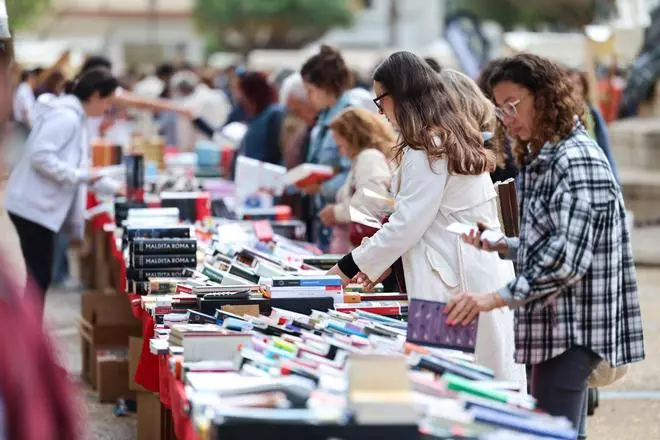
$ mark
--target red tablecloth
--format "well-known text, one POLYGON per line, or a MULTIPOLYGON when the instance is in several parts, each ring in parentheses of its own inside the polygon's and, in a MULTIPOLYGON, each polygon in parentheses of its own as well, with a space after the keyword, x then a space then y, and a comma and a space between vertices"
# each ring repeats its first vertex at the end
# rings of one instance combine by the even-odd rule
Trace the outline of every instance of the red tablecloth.
MULTIPOLYGON (((155 321, 148 312, 141 308, 139 295, 131 294, 126 294, 131 305, 134 316, 142 321, 142 330, 143 340, 142 351, 135 375, 135 382, 150 391, 159 393, 161 402, 167 407, 171 408, 176 436, 178 440, 199 440, 188 414, 188 404, 183 384, 177 380, 168 367, 169 359, 167 355, 157 356, 152 354, 150 350, 150 341, 154 336, 155 321)), ((124 293, 126 289, 126 265, 121 251, 118 247, 113 233, 108 233, 109 247, 112 257, 117 259, 120 272, 120 280, 119 293, 124 293)), ((91 227, 95 230, 103 229, 104 225, 114 221, 108 213, 101 213, 91 218, 91 227)), ((87 208, 91 208, 99 204, 93 193, 88 193, 87 208)))

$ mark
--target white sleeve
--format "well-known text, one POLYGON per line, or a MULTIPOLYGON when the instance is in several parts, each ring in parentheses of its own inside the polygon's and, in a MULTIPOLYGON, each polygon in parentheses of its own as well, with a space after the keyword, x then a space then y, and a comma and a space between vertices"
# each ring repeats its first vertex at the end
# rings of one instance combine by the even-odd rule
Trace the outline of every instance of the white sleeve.
POLYGON ((57 152, 67 148, 66 143, 74 141, 78 138, 77 130, 83 129, 81 123, 73 113, 61 113, 49 117, 38 129, 38 133, 29 141, 35 146, 31 158, 31 165, 40 174, 62 185, 71 186, 86 182, 89 178, 88 170, 82 170, 60 158, 57 152))
POLYGON ((445 160, 439 160, 434 163, 432 168, 424 151, 408 149, 405 153, 401 167, 401 182, 398 194, 395 201, 395 210, 385 225, 374 236, 352 252, 352 257, 360 270, 373 280, 379 278, 395 261, 419 242, 429 227, 435 220, 440 207, 447 176, 447 169, 445 160))

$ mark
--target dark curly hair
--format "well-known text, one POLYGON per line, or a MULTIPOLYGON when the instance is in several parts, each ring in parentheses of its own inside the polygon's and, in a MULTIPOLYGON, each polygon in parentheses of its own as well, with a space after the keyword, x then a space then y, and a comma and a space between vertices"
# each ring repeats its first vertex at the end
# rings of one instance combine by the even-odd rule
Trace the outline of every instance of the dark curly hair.
POLYGON ((353 82, 352 75, 345 62, 340 52, 336 49, 327 45, 322 45, 319 53, 308 59, 303 65, 300 73, 305 81, 312 84, 333 94, 338 97, 345 91, 351 87, 353 82))
MULTIPOLYGON (((538 155, 545 142, 555 143, 569 136, 576 126, 576 115, 583 124, 584 106, 576 102, 573 96, 573 85, 564 68, 545 58, 530 54, 519 54, 498 60, 489 76, 488 83, 488 89, 493 90, 498 84, 506 81, 511 82, 525 88, 533 95, 536 117, 533 137, 529 142, 529 150, 526 143, 514 138, 513 153, 518 165, 523 165, 538 155)), ((503 141, 506 135, 506 128, 499 122, 497 130, 498 138, 503 141)))

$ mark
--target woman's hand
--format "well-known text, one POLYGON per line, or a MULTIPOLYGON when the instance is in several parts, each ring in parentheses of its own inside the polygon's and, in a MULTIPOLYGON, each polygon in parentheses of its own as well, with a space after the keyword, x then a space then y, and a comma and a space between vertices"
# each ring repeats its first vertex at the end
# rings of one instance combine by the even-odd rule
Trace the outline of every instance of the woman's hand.
POLYGON ((327 275, 336 275, 340 277, 342 281, 342 284, 344 287, 351 283, 351 279, 346 276, 339 268, 338 265, 334 265, 326 274, 327 275))
POLYGON ((327 205, 320 211, 319 216, 321 221, 325 226, 332 227, 336 225, 336 220, 334 208, 335 205, 327 205))
POLYGON ((468 293, 462 293, 454 297, 446 306, 444 312, 447 316, 447 325, 453 325, 461 324, 465 326, 469 325, 481 312, 487 312, 507 305, 497 292, 488 294, 468 293))
POLYGON ((353 282, 362 285, 366 292, 371 292, 375 287, 375 286, 383 281, 392 274, 392 268, 388 268, 377 280, 372 282, 367 276, 367 275, 361 272, 353 279, 353 282))
POLYGON ((461 237, 464 242, 484 251, 491 252, 497 252, 504 256, 508 251, 508 245, 506 240, 502 240, 494 245, 490 244, 487 240, 481 240, 481 232, 490 229, 484 222, 477 222, 478 231, 473 229, 469 234, 461 234, 461 237))

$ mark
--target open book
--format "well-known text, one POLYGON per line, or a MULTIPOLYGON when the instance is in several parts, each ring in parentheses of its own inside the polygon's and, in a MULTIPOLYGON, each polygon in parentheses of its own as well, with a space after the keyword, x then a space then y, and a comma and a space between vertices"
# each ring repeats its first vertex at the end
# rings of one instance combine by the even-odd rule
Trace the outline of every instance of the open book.
POLYGON ((300 188, 306 187, 311 185, 323 183, 333 177, 335 173, 332 167, 324 165, 306 163, 295 167, 288 171, 284 177, 287 184, 294 185, 300 188))

